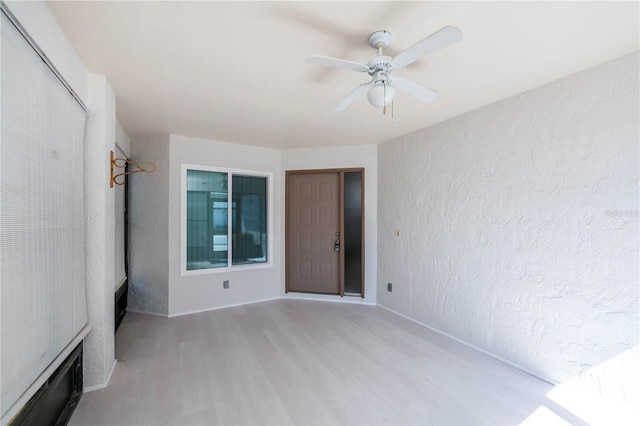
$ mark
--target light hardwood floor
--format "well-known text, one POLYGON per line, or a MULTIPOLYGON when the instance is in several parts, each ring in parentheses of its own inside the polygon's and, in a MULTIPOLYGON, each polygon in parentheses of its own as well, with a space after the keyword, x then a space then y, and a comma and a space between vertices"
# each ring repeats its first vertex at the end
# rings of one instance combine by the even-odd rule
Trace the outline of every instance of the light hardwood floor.
POLYGON ((116 336, 116 355, 118 362, 108 388, 84 394, 69 425, 137 425, 160 424, 180 425, 283 424, 519 424, 543 403, 551 385, 378 307, 293 300, 276 300, 169 319, 128 313, 116 336))

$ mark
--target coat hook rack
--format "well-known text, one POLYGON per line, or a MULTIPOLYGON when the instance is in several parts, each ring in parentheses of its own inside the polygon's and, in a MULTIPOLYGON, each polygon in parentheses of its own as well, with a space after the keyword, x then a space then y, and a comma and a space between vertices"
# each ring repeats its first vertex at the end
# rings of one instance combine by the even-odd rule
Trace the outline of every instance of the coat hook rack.
POLYGON ((114 184, 119 185, 124 185, 126 182, 126 176, 129 175, 142 172, 147 173, 153 173, 156 168, 155 164, 151 162, 147 162, 144 167, 132 161, 125 158, 116 158, 113 150, 110 154, 110 170, 111 172, 110 187, 114 187, 114 184), (116 169, 125 169, 127 165, 135 167, 135 170, 128 171, 124 171, 120 173, 114 174, 116 169), (118 178, 122 178, 119 182, 118 178))

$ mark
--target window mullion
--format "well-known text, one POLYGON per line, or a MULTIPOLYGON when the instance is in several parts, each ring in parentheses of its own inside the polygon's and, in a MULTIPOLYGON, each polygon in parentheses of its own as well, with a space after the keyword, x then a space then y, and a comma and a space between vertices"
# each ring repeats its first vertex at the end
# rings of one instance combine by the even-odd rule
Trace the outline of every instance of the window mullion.
POLYGON ((228 172, 227 176, 227 180, 228 184, 227 189, 227 212, 228 216, 227 221, 227 267, 231 268, 233 264, 233 248, 234 244, 233 237, 232 232, 233 234, 233 202, 232 198, 233 190, 233 181, 232 174, 228 172))

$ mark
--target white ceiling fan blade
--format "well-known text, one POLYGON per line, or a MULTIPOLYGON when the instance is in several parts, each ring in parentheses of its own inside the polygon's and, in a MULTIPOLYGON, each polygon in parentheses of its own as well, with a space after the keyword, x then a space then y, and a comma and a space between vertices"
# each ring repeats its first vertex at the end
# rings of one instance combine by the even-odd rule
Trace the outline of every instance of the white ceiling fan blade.
POLYGON ((412 80, 405 77, 397 77, 392 79, 392 86, 397 89, 405 92, 419 100, 426 103, 434 101, 438 97, 438 93, 430 89, 425 87, 418 83, 412 80))
POLYGON ((448 26, 418 42, 394 58, 396 64, 395 68, 400 68, 406 66, 420 58, 436 51, 462 39, 462 32, 459 28, 448 26))
POLYGON ((374 80, 360 85, 350 92, 348 96, 343 100, 335 107, 334 111, 337 112, 343 111, 350 105, 362 94, 370 87, 374 84, 374 80))
POLYGON ((348 69, 360 72, 367 72, 370 70, 366 65, 350 61, 334 58, 316 55, 306 58, 306 62, 310 64, 317 65, 339 68, 348 69))

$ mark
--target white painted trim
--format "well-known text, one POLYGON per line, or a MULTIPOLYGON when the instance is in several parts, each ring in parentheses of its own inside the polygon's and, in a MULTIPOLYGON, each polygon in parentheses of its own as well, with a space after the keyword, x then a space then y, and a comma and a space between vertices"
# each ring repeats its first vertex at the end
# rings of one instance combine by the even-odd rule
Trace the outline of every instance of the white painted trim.
POLYGON ((517 364, 481 348, 438 329, 409 317, 383 305, 378 304, 377 306, 381 308, 428 329, 446 337, 493 358, 501 362, 511 366, 521 371, 537 378, 555 386, 559 384, 551 379, 517 364))
POLYGON ((285 294, 280 298, 284 299, 301 300, 324 301, 337 303, 358 304, 364 304, 362 297, 352 296, 346 296, 342 297, 338 295, 331 295, 313 294, 290 292, 285 294))
POLYGON ((83 390, 83 394, 88 393, 106 388, 107 386, 108 385, 104 383, 93 386, 84 388, 83 390))
POLYGON ((370 306, 377 306, 375 303, 367 302, 363 299, 358 297, 348 296, 342 297, 338 296, 297 293, 289 293, 282 296, 256 300, 242 303, 224 305, 220 306, 171 314, 164 314, 132 309, 127 309, 127 312, 145 315, 155 316, 165 318, 171 318, 211 311, 247 305, 275 300, 300 300, 323 301, 336 303, 359 304, 370 306))
POLYGON ((124 277, 119 284, 115 287, 115 291, 113 292, 117 292, 123 285, 127 280, 129 278, 125 275, 124 277))
POLYGON ((112 376, 117 364, 117 359, 114 359, 114 361, 111 369, 107 377, 105 387, 109 385, 112 376))
POLYGON ((71 352, 82 342, 92 329, 91 325, 87 324, 80 331, 76 336, 60 353, 38 377, 6 412, 0 421, 4 425, 9 423, 22 409, 36 393, 40 388, 50 377, 60 365, 62 365, 71 352))
POLYGON ((105 382, 101 384, 96 385, 89 387, 83 389, 83 393, 86 393, 106 388, 109 384, 117 363, 117 360, 114 360, 114 362, 105 382))
POLYGON ((127 308, 127 312, 139 314, 154 316, 165 318, 168 318, 168 316, 169 315, 160 313, 152 312, 148 311, 138 310, 127 308))
POLYGON ((241 303, 226 305, 216 307, 208 308, 197 310, 168 315, 167 318, 171 318, 194 314, 211 311, 222 309, 235 307, 248 305, 257 303, 270 301, 275 300, 279 300, 281 297, 271 298, 263 299, 252 301, 241 303))
MULTIPOLYGON (((183 277, 221 273, 225 273, 243 271, 253 270, 258 269, 264 269, 273 268, 273 263, 269 263, 269 261, 265 262, 250 264, 244 264, 213 268, 207 268, 184 271, 183 277)), ((183 258, 185 259, 185 264, 186 264, 186 253, 183 258)), ((187 249, 185 247, 185 254, 187 249)))

